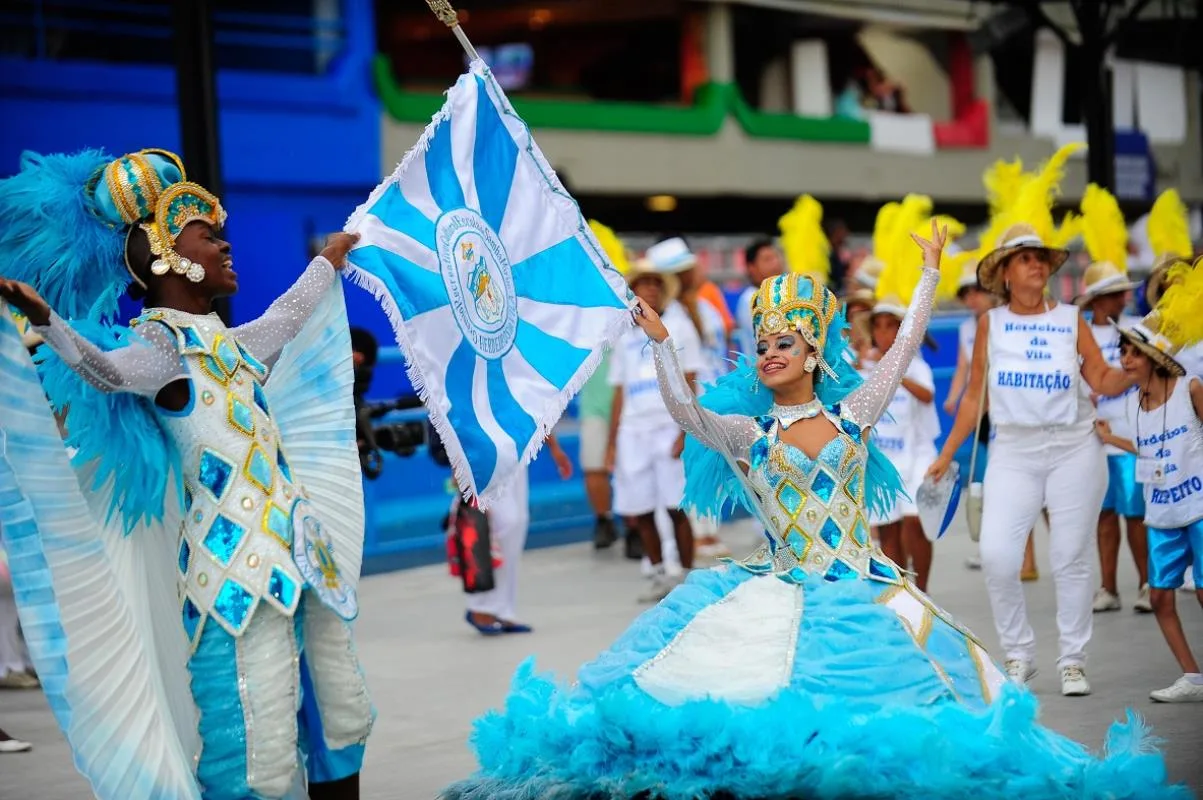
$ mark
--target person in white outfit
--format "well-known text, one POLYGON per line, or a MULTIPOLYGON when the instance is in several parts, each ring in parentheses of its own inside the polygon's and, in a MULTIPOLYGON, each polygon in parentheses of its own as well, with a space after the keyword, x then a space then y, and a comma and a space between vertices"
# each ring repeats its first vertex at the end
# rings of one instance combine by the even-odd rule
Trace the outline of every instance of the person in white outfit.
MULTIPOLYGON (((525 548, 530 521, 529 498, 529 469, 523 466, 518 471, 509 489, 487 509, 489 533, 493 550, 500 558, 501 564, 494 568, 494 586, 492 590, 467 594, 466 622, 484 635, 527 633, 533 631, 529 625, 517 622, 518 573, 522 554, 525 548)), ((572 462, 559 445, 554 436, 548 436, 546 443, 561 478, 565 480, 571 477, 573 470, 572 462)))
MULTIPOLYGON (((702 366, 696 377, 696 390, 700 397, 706 384, 712 383, 728 371, 732 354, 722 313, 706 299, 699 296, 699 290, 702 280, 697 257, 681 237, 673 237, 660 242, 647 249, 646 258, 658 271, 675 275, 679 283, 678 303, 694 326, 701 344, 702 366)), ((719 521, 713 517, 690 514, 690 522, 695 536, 695 557, 700 558, 719 558, 731 556, 731 551, 719 540, 719 521)))
MULTIPOLYGON (((1203 297, 1203 271, 1185 264, 1181 268, 1195 272, 1182 287, 1166 290, 1168 305, 1163 316, 1157 309, 1140 321, 1120 327, 1123 368, 1138 381, 1139 391, 1127 399, 1132 438, 1117 436, 1105 421, 1098 422, 1100 438, 1137 456, 1144 490, 1149 546, 1149 577, 1153 610, 1169 647, 1184 672, 1171 686, 1150 692, 1154 702, 1203 702, 1203 674, 1188 644, 1176 609, 1175 590, 1183 584, 1186 573, 1192 573, 1197 586, 1203 581, 1203 380, 1190 376, 1174 357, 1183 341, 1173 342, 1162 331, 1183 332, 1182 315, 1197 317, 1203 297), (1181 292, 1177 299, 1170 293, 1181 292)), ((1203 323, 1193 322, 1193 335, 1203 337, 1203 323)), ((1196 590, 1196 597, 1203 606, 1203 591, 1196 590)))
POLYGON ((980 285, 1001 297, 1005 304, 988 312, 979 322, 969 387, 940 456, 928 472, 933 478, 943 477, 961 444, 977 430, 982 381, 986 381, 988 402, 995 433, 984 481, 981 545, 982 565, 997 631, 1006 655, 1005 669, 1012 680, 1023 684, 1035 674, 1036 641, 1028 616, 1019 574, 1025 541, 1042 508, 1047 507, 1050 517, 1050 557, 1056 590, 1062 694, 1074 696, 1091 692, 1085 673, 1086 651, 1092 632, 1092 553, 1096 523, 1106 488, 1106 466, 1101 443, 1094 434, 1094 409, 1078 385, 1083 379, 1100 395, 1120 395, 1132 384, 1122 371, 1107 366, 1092 335, 1079 323, 1078 308, 1049 299, 1045 291, 1051 276, 1066 260, 1068 252, 1047 246, 1031 225, 1019 224, 1006 229, 997 247, 982 259, 978 268, 980 285))
MULTIPOLYGON (((1105 445, 1108 474, 1108 485, 1097 527, 1097 536, 1101 573, 1101 585, 1095 593, 1092 609, 1097 613, 1121 609, 1117 578, 1122 518, 1132 556, 1137 567, 1139 592, 1133 609, 1142 612, 1151 612, 1148 581, 1148 548, 1144 523, 1145 507, 1141 486, 1136 479, 1136 456, 1112 445, 1105 445)), ((1120 367, 1120 336, 1116 325, 1128 325, 1137 321, 1124 313, 1131 290, 1137 286, 1122 269, 1109 261, 1096 261, 1087 268, 1084 276, 1085 290, 1074 302, 1089 315, 1089 328, 1108 364, 1120 367)), ((1119 437, 1130 438, 1127 421, 1127 400, 1134 391, 1134 387, 1123 395, 1115 397, 1092 395, 1098 419, 1107 422, 1119 437)))
MULTIPOLYGON (((658 602, 680 581, 665 569, 665 557, 654 515, 658 508, 668 509, 681 567, 687 571, 693 566, 694 546, 693 532, 687 514, 680 508, 684 495, 685 472, 681 457, 684 447, 684 433, 672 418, 659 391, 652 349, 643 333, 634 327, 616 343, 611 358, 609 381, 615 387, 607 461, 614 473, 614 511, 623 516, 627 529, 637 531, 653 570, 652 587, 638 599, 642 602, 658 602)), ((680 350, 679 359, 692 387, 696 387, 696 374, 705 368, 696 329, 679 304, 672 302, 678 287, 675 275, 658 271, 647 259, 640 259, 628 274, 628 283, 641 302, 661 312, 680 350)))
MULTIPOLYGON (((892 396, 886 414, 881 417, 873 428, 874 442, 900 473, 908 496, 899 495, 889 513, 872 519, 882 551, 897 564, 905 565, 909 562, 915 574, 915 586, 926 592, 933 556, 932 543, 924 534, 914 501, 927 469, 937 456, 935 443, 941 431, 934 405, 935 392, 933 371, 918 352, 908 366, 900 384, 892 396)), ((887 297, 878 302, 872 310, 871 327, 873 342, 877 352, 886 353, 893 346, 906 313, 906 305, 897 297, 887 297)))
MULTIPOLYGON (((1159 301, 1163 291, 1168 270, 1172 264, 1190 254, 1184 253, 1179 256, 1170 253, 1161 257, 1155 265, 1145 283, 1145 297, 1149 307, 1155 307, 1159 301)), ((1187 375, 1203 378, 1203 342, 1183 346, 1175 356, 1175 360, 1181 365, 1187 375)), ((1197 591, 1193 576, 1188 571, 1181 590, 1188 592, 1197 591)))

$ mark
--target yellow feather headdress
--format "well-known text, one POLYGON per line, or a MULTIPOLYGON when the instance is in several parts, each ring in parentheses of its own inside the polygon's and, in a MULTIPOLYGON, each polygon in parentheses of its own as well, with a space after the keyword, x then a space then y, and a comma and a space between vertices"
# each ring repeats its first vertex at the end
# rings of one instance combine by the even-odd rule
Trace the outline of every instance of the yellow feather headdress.
POLYGON ((826 284, 830 275, 830 244, 822 227, 822 205, 810 195, 802 195, 795 202, 793 207, 778 220, 782 247, 791 272, 816 276, 822 284, 826 284))
POLYGON ((1138 323, 1120 327, 1119 332, 1122 337, 1143 352, 1156 363, 1178 376, 1185 375, 1185 370, 1174 358, 1181 349, 1203 341, 1203 316, 1200 312, 1203 302, 1203 258, 1192 264, 1182 261, 1170 267, 1165 283, 1166 287, 1155 308, 1138 323))
MULTIPOLYGON (((923 195, 909 194, 900 202, 889 202, 879 210, 873 234, 874 257, 880 260, 883 266, 875 288, 876 298, 908 305, 922 274, 922 258, 919 250, 911 237, 912 232, 928 239, 931 235, 932 210, 933 204, 931 198, 923 195)), ((944 256, 941 263, 941 275, 936 297, 943 299, 955 296, 962 266, 973 253, 958 253, 944 256)), ((965 225, 947 215, 939 215, 935 217, 938 226, 947 226, 949 242, 965 233, 965 225)))
POLYGON ((1082 214, 1080 223, 1083 242, 1093 262, 1109 262, 1123 272, 1127 272, 1128 241, 1127 226, 1117 200, 1110 192, 1093 183, 1088 185, 1080 205, 1082 214))
POLYGON ((1189 232, 1187 209, 1176 190, 1168 189, 1159 196, 1154 203, 1147 219, 1147 233, 1150 246, 1157 259, 1170 255, 1186 259, 1193 254, 1193 247, 1189 232))
POLYGON ((612 229, 595 220, 589 220, 588 224, 611 264, 620 274, 624 275, 630 270, 630 263, 624 246, 622 242, 612 229))

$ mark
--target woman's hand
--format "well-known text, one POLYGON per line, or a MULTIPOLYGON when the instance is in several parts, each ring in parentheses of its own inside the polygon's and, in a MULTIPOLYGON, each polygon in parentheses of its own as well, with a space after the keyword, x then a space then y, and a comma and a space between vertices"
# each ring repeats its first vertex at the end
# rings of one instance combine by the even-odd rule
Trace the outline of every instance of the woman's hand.
POLYGON ((1108 421, 1100 419, 1097 419, 1095 423, 1095 431, 1101 441, 1105 444, 1111 444, 1112 430, 1108 421))
POLYGON ((939 270, 942 252, 947 243, 947 236, 948 230, 947 226, 939 227, 934 217, 931 222, 932 235, 929 241, 912 232, 911 237, 923 252, 924 268, 939 270))
POLYGON ((610 442, 607 446, 604 462, 604 469, 609 474, 613 474, 615 470, 616 460, 616 445, 610 442))
POLYGON ((950 455, 941 454, 933 464, 928 469, 926 473, 926 477, 930 478, 933 482, 938 481, 943 477, 950 467, 953 459, 950 455))
POLYGON ((337 270, 342 270, 346 264, 346 257, 349 251, 359 240, 360 234, 335 233, 329 236, 320 256, 324 258, 337 270))
POLYGON ((943 405, 944 410, 949 416, 953 416, 955 414, 957 407, 957 398, 950 394, 946 399, 943 405))
POLYGON ((571 478, 573 474, 573 462, 558 443, 557 439, 553 436, 549 436, 547 440, 547 444, 557 469, 558 474, 561 480, 567 480, 571 478))
POLYGON ((0 278, 0 296, 28 319, 32 325, 49 325, 51 309, 44 299, 40 296, 32 286, 21 282, 0 278))
POLYGON ((658 343, 662 342, 668 338, 669 332, 662 322, 657 312, 645 303, 641 301, 632 313, 635 324, 652 340, 658 343))
POLYGON ((671 457, 674 459, 680 459, 683 453, 685 445, 685 434, 683 431, 675 442, 671 452, 671 457))

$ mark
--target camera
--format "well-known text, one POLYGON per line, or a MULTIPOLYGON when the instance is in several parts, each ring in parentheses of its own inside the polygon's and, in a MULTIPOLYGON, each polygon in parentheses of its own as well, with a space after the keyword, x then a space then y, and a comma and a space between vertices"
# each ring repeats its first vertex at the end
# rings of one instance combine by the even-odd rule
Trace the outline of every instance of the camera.
POLYGON ((356 415, 357 438, 362 472, 367 479, 373 480, 379 477, 383 470, 382 451, 388 451, 407 458, 414 454, 418 448, 426 443, 426 423, 422 421, 403 421, 376 425, 374 421, 394 411, 423 407, 418 397, 410 396, 390 401, 373 403, 357 402, 356 415))

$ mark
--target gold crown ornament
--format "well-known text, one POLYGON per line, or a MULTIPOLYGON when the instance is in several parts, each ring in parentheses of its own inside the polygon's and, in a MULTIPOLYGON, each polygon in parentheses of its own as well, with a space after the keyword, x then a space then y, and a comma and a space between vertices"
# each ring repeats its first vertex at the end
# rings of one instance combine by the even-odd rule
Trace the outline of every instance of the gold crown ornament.
POLYGON ((817 367, 832 378, 838 377, 824 356, 829 327, 839 311, 840 301, 812 274, 789 273, 764 280, 752 301, 753 323, 757 338, 796 330, 814 351, 807 359, 808 372, 817 367))

